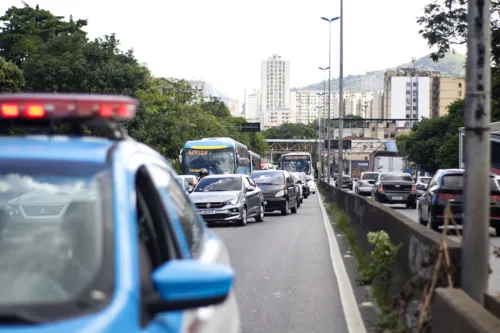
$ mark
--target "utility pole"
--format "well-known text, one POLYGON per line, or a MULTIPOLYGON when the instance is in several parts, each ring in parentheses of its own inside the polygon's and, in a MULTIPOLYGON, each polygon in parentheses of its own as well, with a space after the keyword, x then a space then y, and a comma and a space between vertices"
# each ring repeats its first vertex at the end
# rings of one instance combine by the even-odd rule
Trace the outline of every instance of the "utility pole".
POLYGON ((461 285, 463 290, 476 301, 482 305, 484 304, 484 294, 487 289, 489 272, 489 240, 490 206, 490 143, 489 125, 491 120, 491 71, 490 67, 491 49, 490 14, 490 0, 469 0, 467 16, 468 23, 467 42, 467 81, 464 118, 465 122, 465 150, 464 219, 464 225, 461 267, 461 285))
MULTIPOLYGON (((323 87, 324 85, 323 96, 324 100, 323 101, 323 110, 321 116, 325 117, 324 116, 326 108, 326 81, 326 70, 330 70, 330 67, 319 67, 319 69, 323 71, 324 75, 324 82, 323 87)), ((324 169, 323 152, 324 148, 323 146, 324 140, 321 135, 322 131, 320 123, 320 138, 321 142, 320 145, 322 148, 320 157, 321 161, 320 168, 321 166, 321 175, 322 177, 324 173, 324 169)), ((324 125, 324 118, 323 120, 323 127, 324 125)), ((329 172, 329 168, 328 171, 326 172, 329 172)))
POLYGON ((331 18, 321 17, 321 19, 327 21, 329 24, 329 64, 328 69, 329 73, 328 88, 328 112, 327 135, 327 148, 328 152, 327 165, 327 183, 330 184, 330 167, 331 161, 330 163, 331 147, 330 137, 331 127, 331 22, 339 19, 341 17, 337 17, 331 18))
POLYGON ((337 185, 339 189, 342 189, 343 183, 343 174, 344 170, 343 163, 343 127, 344 111, 343 88, 343 18, 343 0, 340 0, 340 18, 341 16, 340 25, 340 51, 339 86, 339 126, 338 149, 338 166, 337 185))

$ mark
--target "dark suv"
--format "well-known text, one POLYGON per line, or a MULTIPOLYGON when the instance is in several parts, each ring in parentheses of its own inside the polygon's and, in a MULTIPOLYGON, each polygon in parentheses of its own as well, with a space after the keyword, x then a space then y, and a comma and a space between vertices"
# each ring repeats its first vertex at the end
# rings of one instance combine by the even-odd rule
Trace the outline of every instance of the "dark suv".
POLYGON ((374 200, 382 203, 395 204, 405 204, 407 208, 416 209, 417 204, 416 191, 411 175, 406 173, 388 172, 384 172, 379 174, 372 189, 372 196, 374 200))
POLYGON ((288 215, 289 211, 296 214, 298 205, 296 189, 294 179, 289 172, 282 170, 268 170, 266 171, 259 171, 253 172, 250 176, 263 191, 264 197, 265 211, 270 212, 280 210, 282 215, 288 215))

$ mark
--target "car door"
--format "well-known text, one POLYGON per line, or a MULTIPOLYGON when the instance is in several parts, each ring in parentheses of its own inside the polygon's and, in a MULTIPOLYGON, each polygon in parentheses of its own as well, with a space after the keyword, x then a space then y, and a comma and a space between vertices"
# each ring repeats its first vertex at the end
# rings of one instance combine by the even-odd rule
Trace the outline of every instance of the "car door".
POLYGON ((251 177, 247 177, 248 180, 251 186, 255 187, 256 191, 256 201, 257 209, 259 209, 263 202, 263 194, 262 189, 258 187, 258 186, 255 182, 251 177))
POLYGON ((431 201, 432 201, 432 197, 434 193, 439 182, 440 172, 436 172, 436 173, 430 181, 425 191, 421 197, 419 201, 419 211, 422 216, 424 220, 427 220, 428 213, 431 201))
POLYGON ((250 182, 248 178, 249 177, 244 176, 242 177, 243 185, 243 189, 247 204, 247 211, 248 215, 253 215, 257 213, 258 211, 257 199, 256 194, 257 196, 256 188, 254 188, 254 190, 247 192, 247 188, 252 187, 253 187, 250 182))
MULTIPOLYGON (((217 236, 209 230, 188 196, 175 181, 168 181, 173 171, 166 165, 158 162, 150 166, 155 170, 155 183, 161 195, 165 208, 172 216, 172 220, 180 226, 176 231, 177 237, 181 238, 180 244, 185 244, 188 253, 184 254, 201 262, 221 264, 230 266, 230 259, 227 249, 217 236)), ((233 290, 227 300, 220 305, 205 307, 193 310, 183 311, 182 316, 183 332, 206 332, 210 333, 223 332, 234 333, 238 332, 240 324, 239 314, 233 290)))
POLYGON ((296 198, 296 189, 294 179, 293 179, 291 174, 289 173, 287 173, 286 178, 286 183, 289 201, 292 207, 296 206, 297 205, 296 198))

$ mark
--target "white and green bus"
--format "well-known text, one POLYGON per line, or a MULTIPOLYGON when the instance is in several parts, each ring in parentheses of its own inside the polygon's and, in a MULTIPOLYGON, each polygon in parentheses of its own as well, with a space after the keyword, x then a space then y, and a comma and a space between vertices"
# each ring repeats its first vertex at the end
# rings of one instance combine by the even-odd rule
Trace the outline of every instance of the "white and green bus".
POLYGON ((313 164, 312 155, 307 152, 292 152, 294 153, 289 153, 281 155, 279 162, 279 169, 285 170, 291 172, 305 172, 306 175, 313 175, 314 170, 313 169, 313 164))

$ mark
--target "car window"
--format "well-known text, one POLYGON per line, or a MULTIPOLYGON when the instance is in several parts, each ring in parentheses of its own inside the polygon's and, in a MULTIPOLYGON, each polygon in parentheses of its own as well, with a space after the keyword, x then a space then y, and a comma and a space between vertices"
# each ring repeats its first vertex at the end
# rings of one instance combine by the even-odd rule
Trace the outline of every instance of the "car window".
POLYGON ((219 177, 209 178, 207 177, 202 179, 196 187, 195 192, 207 192, 230 191, 237 191, 241 190, 242 186, 242 179, 239 177, 219 177))
POLYGON ((364 173, 361 178, 363 180, 376 180, 378 177, 378 173, 364 173))
POLYGON ((243 185, 246 189, 248 187, 251 186, 247 178, 245 177, 244 176, 243 183, 244 181, 243 185))
POLYGON ((282 185, 286 182, 285 181, 283 173, 279 172, 256 172, 258 173, 253 173, 252 172, 251 177, 255 182, 256 184, 261 185, 282 185))
MULTIPOLYGON (((444 175, 443 178, 442 183, 445 188, 463 189, 465 179, 464 174, 451 174, 447 175, 444 175)), ((495 190, 498 189, 498 184, 495 178, 494 177, 490 177, 490 187, 495 190)))
POLYGON ((158 165, 151 167, 155 169, 156 178, 161 176, 163 178, 159 186, 164 187, 175 209, 176 214, 181 224, 189 248, 192 256, 195 258, 199 257, 202 245, 202 241, 204 234, 204 229, 196 214, 190 201, 185 191, 181 188, 177 182, 173 181, 169 171, 158 165))
POLYGON ((431 179, 431 177, 422 177, 419 179, 421 183, 425 184, 429 184, 429 183, 431 179))
POLYGON ((381 174, 380 179, 382 181, 413 181, 411 176, 406 174, 396 174, 389 173, 385 174, 381 174))

